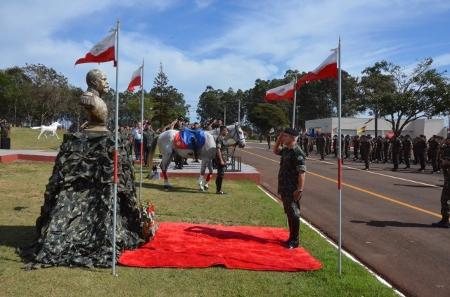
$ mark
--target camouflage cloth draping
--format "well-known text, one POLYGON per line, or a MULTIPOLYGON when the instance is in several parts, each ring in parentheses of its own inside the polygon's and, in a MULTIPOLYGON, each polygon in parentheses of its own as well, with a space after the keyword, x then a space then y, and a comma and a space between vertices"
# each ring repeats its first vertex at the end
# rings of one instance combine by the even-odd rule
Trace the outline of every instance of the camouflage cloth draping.
MULTIPOLYGON (((46 188, 44 204, 41 208, 41 214, 36 223, 37 237, 30 246, 20 249, 19 252, 30 267, 41 266, 65 266, 110 267, 112 262, 113 190, 113 161, 114 139, 112 135, 101 135, 93 136, 82 133, 66 134, 56 159, 52 175, 46 188)), ((119 171, 120 181, 118 189, 117 212, 117 257, 123 249, 135 248, 144 242, 143 229, 143 213, 138 204, 134 183, 134 171, 131 160, 124 149, 125 144, 120 141, 119 171)))

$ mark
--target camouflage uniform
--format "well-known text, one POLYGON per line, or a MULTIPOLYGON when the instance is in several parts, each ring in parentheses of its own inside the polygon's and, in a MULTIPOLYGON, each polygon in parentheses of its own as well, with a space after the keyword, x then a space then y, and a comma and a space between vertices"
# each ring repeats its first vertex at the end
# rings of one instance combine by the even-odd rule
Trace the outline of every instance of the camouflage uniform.
POLYGON ((303 147, 304 151, 306 154, 307 157, 309 154, 309 138, 306 134, 305 137, 303 140, 303 147))
POLYGON ((365 169, 368 170, 370 162, 369 163, 369 158, 372 151, 372 144, 370 140, 365 136, 363 137, 361 137, 360 143, 361 157, 365 164, 365 169))
POLYGON ((360 145, 360 141, 359 136, 355 136, 353 139, 354 155, 354 160, 358 160, 359 159, 358 156, 360 145))
POLYGON ((387 163, 390 157, 389 156, 390 142, 388 137, 386 136, 383 140, 383 151, 384 163, 387 163))
POLYGON ((426 164, 425 158, 427 149, 427 145, 426 141, 424 137, 419 137, 416 143, 416 152, 421 168, 420 166, 420 170, 425 170, 426 164))
POLYGON ((350 158, 350 136, 348 135, 346 135, 344 139, 344 147, 345 157, 346 159, 350 158))
POLYGON ((220 163, 220 158, 219 160, 216 156, 217 168, 217 175, 215 183, 216 183, 216 192, 220 192, 222 188, 222 184, 226 167, 228 152, 227 143, 226 145, 225 138, 221 135, 219 135, 216 140, 216 148, 219 149, 222 156, 222 158, 225 163, 226 164, 222 166, 220 163))
POLYGON ((402 147, 402 143, 400 139, 399 138, 395 136, 391 141, 392 143, 392 157, 394 168, 394 170, 397 170, 399 165, 399 158, 401 151, 402 147))
POLYGON ((411 137, 405 137, 402 143, 403 149, 404 158, 405 164, 406 165, 405 169, 410 168, 410 163, 412 146, 412 142, 410 138, 411 137))
POLYGON ((278 192, 281 196, 283 203, 284 210, 287 216, 290 232, 289 240, 295 240, 298 242, 299 233, 300 205, 298 201, 294 201, 294 193, 297 189, 298 185, 298 179, 299 173, 306 172, 306 166, 305 164, 306 156, 299 146, 295 145, 293 149, 284 148, 278 153, 281 157, 278 178, 278 192))
POLYGON ((324 160, 325 152, 325 150, 326 140, 324 135, 319 135, 316 139, 316 144, 317 150, 321 157, 321 160, 324 160))
MULTIPOLYGON (((442 221, 447 222, 449 221, 450 195, 450 168, 445 168, 444 170, 443 168, 444 176, 444 185, 441 196, 441 209, 442 221)), ((450 146, 445 144, 442 148, 441 152, 441 156, 442 160, 445 160, 450 161, 450 146)))
POLYGON ((429 151, 428 149, 429 154, 429 158, 431 161, 433 172, 437 172, 439 169, 438 163, 439 149, 440 144, 438 140, 434 135, 428 142, 429 151))
MULTIPOLYGON (((66 134, 55 161, 55 165, 44 195, 44 203, 39 217, 36 221, 36 236, 30 245, 20 248, 19 252, 25 262, 29 262, 28 268, 43 266, 83 266, 110 267, 112 263, 112 253, 111 232, 113 224, 113 163, 114 137, 110 134, 101 136, 82 133, 66 134)), ((136 194, 134 170, 132 160, 128 157, 124 148, 125 143, 119 139, 119 164, 118 171, 119 179, 117 201, 117 219, 116 240, 117 258, 122 250, 135 248, 146 241, 144 230, 143 211, 140 206, 136 194)))

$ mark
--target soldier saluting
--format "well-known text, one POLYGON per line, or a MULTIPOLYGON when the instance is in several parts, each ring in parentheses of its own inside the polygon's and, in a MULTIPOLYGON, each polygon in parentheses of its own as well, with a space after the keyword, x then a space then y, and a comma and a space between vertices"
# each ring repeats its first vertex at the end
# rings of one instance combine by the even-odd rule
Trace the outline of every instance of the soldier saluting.
POLYGON ((305 163, 306 155, 297 144, 296 140, 299 134, 297 131, 291 128, 287 128, 281 133, 276 142, 273 149, 274 153, 281 156, 279 173, 278 176, 278 192, 281 196, 284 208, 288 221, 290 235, 288 240, 286 242, 286 246, 290 249, 299 247, 300 207, 300 201, 304 188, 306 167, 305 163))

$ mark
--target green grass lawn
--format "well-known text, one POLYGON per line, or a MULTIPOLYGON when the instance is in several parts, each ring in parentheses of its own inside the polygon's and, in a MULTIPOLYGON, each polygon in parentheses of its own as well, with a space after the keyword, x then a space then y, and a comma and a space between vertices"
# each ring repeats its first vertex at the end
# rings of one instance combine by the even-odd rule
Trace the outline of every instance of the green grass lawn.
POLYGON ((40 132, 40 129, 34 130, 30 128, 19 128, 13 127, 10 134, 11 140, 11 149, 34 149, 45 150, 50 151, 59 149, 59 147, 62 141, 62 136, 65 132, 65 130, 58 129, 57 132, 59 139, 47 133, 48 134, 47 139, 43 134, 39 140, 37 138, 40 132))
MULTIPOLYGON (((118 267, 118 277, 112 277, 110 269, 90 269, 61 267, 24 271, 20 258, 15 254, 15 248, 27 243, 32 239, 35 220, 39 214, 45 188, 53 165, 48 163, 15 162, 10 164, 0 164, 0 296, 199 296, 395 296, 394 292, 381 284, 363 268, 344 257, 342 277, 337 274, 337 251, 310 229, 302 225, 302 245, 324 264, 324 269, 313 272, 273 272, 233 270, 218 267, 205 269, 146 269, 123 267, 118 267)), ((171 180, 175 188, 171 193, 163 191, 161 181, 144 181, 142 199, 146 201, 150 200, 156 205, 157 219, 161 221, 178 221, 200 223, 235 225, 252 225, 285 227, 284 215, 281 207, 262 193, 252 182, 225 181, 224 188, 230 194, 225 196, 197 192, 195 179, 184 178, 171 180)))

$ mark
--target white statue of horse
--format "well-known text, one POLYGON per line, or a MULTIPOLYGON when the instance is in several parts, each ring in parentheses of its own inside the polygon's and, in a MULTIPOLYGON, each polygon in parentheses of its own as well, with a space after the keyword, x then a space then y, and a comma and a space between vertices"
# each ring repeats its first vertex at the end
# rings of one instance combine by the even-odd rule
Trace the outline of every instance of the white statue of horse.
MULTIPOLYGON (((160 166, 164 179, 164 187, 167 191, 171 186, 168 180, 167 170, 172 158, 175 153, 184 158, 193 158, 193 149, 180 149, 179 146, 177 136, 180 131, 174 130, 167 130, 159 135, 155 140, 150 153, 150 164, 152 164, 154 152, 156 148, 156 141, 162 156, 162 160, 160 166)), ((200 190, 205 191, 209 186, 208 184, 213 172, 212 161, 216 156, 216 143, 215 141, 219 133, 219 128, 211 131, 204 131, 205 139, 205 143, 198 152, 198 157, 201 161, 200 175, 198 181, 200 190), (208 167, 209 172, 205 180, 204 176, 206 171, 206 167, 208 167)), ((244 134, 239 124, 229 125, 227 127, 229 132, 226 139, 228 145, 233 146, 245 147, 245 139, 244 134)))
POLYGON ((47 134, 46 136, 45 132, 51 132, 53 137, 54 136, 56 136, 58 140, 59 138, 56 132, 58 128, 58 127, 62 126, 61 124, 57 122, 53 122, 50 126, 43 125, 35 127, 31 127, 31 129, 40 129, 40 134, 39 134, 37 139, 40 139, 41 135, 44 135, 47 139, 47 134))

